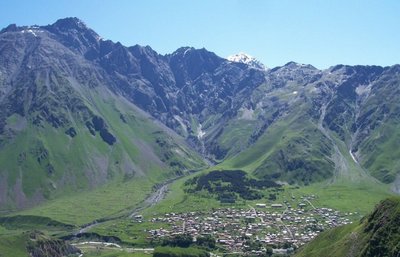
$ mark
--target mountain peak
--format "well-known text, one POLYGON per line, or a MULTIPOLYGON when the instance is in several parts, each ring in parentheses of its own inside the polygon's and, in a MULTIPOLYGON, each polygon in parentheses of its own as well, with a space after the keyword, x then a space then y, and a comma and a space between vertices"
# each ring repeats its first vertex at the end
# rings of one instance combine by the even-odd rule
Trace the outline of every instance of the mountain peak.
POLYGON ((287 63, 282 67, 285 67, 291 69, 297 69, 299 68, 304 69, 304 68, 312 70, 316 70, 318 69, 313 66, 309 64, 298 63, 293 61, 292 61, 287 63))
POLYGON ((54 27, 65 29, 64 30, 80 28, 78 29, 88 29, 88 28, 84 22, 78 18, 76 17, 68 17, 66 18, 60 19, 55 22, 55 23, 51 25, 54 27))
POLYGON ((202 48, 198 49, 193 47, 185 46, 186 47, 181 47, 179 48, 171 54, 169 55, 174 56, 180 55, 179 56, 187 57, 193 54, 200 55, 215 55, 215 53, 211 52, 204 48, 202 48))
POLYGON ((174 60, 184 60, 188 61, 195 63, 213 63, 213 66, 217 66, 225 60, 214 53, 209 51, 205 48, 197 49, 193 47, 181 47, 171 54, 167 55, 170 58, 174 60))
POLYGON ((254 68, 265 70, 267 68, 262 63, 255 58, 245 53, 241 52, 230 56, 226 59, 232 62, 243 63, 248 65, 254 68))
POLYGON ((5 29, 4 27, 0 32, 1 33, 10 32, 14 32, 18 30, 18 28, 16 24, 12 24, 8 25, 5 29))
POLYGON ((42 27, 43 28, 51 33, 58 36, 60 41, 65 45, 76 50, 81 53, 85 55, 88 51, 92 51, 92 54, 97 49, 102 38, 94 31, 87 26, 83 21, 75 17, 70 17, 57 20, 55 23, 42 27))
POLYGON ((96 40, 100 40, 101 38, 98 34, 87 26, 83 21, 78 18, 74 17, 69 17, 67 18, 59 19, 54 23, 45 27, 45 28, 54 33, 61 34, 71 33, 74 34, 86 34, 86 36, 89 36, 96 39, 96 40))

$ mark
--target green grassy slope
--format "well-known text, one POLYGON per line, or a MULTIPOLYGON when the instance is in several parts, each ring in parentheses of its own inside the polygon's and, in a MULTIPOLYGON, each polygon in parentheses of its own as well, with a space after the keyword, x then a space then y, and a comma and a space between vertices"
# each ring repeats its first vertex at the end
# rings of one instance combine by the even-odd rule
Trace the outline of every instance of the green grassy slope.
POLYGON ((63 240, 55 239, 43 233, 36 231, 30 231, 28 232, 24 232, 4 234, 0 235, 0 256, 20 257, 37 256, 55 257, 68 256, 79 256, 79 250, 70 245, 63 240))
POLYGON ((24 257, 25 257, 29 256, 28 255, 26 248, 27 244, 27 235, 0 235, 0 256, 24 257))
POLYGON ((256 143, 241 153, 222 163, 220 166, 229 169, 240 169, 252 172, 260 177, 269 176, 275 179, 292 183, 296 183, 307 184, 311 182, 321 181, 332 176, 332 172, 334 165, 330 158, 332 151, 332 146, 327 138, 318 130, 316 126, 309 117, 300 115, 300 113, 295 113, 271 125, 265 133, 260 137, 256 143))
POLYGON ((323 233, 314 240, 301 249, 296 255, 297 257, 306 256, 310 257, 317 256, 325 256, 338 257, 345 256, 350 257, 363 256, 367 257, 392 256, 398 256, 400 249, 400 198, 391 197, 385 200, 380 203, 371 214, 362 219, 357 225, 357 223, 336 228, 332 230, 323 233))
MULTIPOLYGON (((78 119, 71 118, 71 124, 64 128, 55 128, 49 125, 37 126, 27 121, 24 128, 14 134, 0 150, 0 167, 2 180, 1 197, 1 209, 10 210, 30 207, 48 201, 43 205, 26 213, 46 216, 68 222, 73 221, 77 224, 85 223, 102 216, 114 214, 138 203, 151 191, 153 185, 192 169, 197 168, 204 164, 201 158, 185 144, 184 140, 151 119, 134 106, 108 92, 95 91, 85 94, 93 113, 104 119, 110 133, 114 135, 117 141, 112 145, 107 144, 97 132, 93 136, 86 126, 78 119), (72 137, 63 132, 72 125, 77 134, 72 137)), ((12 127, 23 118, 16 114, 8 119, 12 127)))
POLYGON ((375 131, 368 139, 360 144, 359 149, 361 149, 361 159, 362 165, 366 167, 366 169, 370 170, 372 175, 377 178, 386 183, 390 183, 396 180, 398 172, 400 169, 400 161, 397 160, 400 153, 399 145, 400 131, 400 124, 396 122, 388 122, 375 131))
POLYGON ((58 221, 65 222, 71 224, 80 225, 88 223, 94 220, 115 215, 134 208, 138 204, 152 191, 153 183, 144 178, 123 182, 113 182, 89 192, 82 192, 75 194, 71 194, 60 197, 30 209, 23 211, 17 213, 21 215, 34 215, 38 216, 49 217, 58 221))
MULTIPOLYGON (((326 126, 333 133, 342 141, 346 143, 348 149, 352 151, 355 157, 366 171, 374 177, 384 183, 388 184, 396 181, 400 165, 396 158, 400 153, 398 148, 400 123, 399 114, 400 106, 397 97, 399 93, 399 79, 398 66, 393 66, 385 69, 381 75, 373 80, 364 81, 362 77, 355 75, 343 84, 338 87, 337 93, 328 104, 324 121, 326 126)), ((359 71, 363 70, 365 76, 371 76, 381 68, 374 67, 366 67, 362 68, 358 67, 359 71)))

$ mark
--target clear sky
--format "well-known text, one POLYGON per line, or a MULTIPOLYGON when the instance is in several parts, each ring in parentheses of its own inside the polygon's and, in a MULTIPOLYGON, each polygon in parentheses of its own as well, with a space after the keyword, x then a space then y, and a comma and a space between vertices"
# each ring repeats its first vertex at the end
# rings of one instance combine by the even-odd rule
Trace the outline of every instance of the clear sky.
POLYGON ((325 68, 337 64, 375 64, 385 66, 400 63, 400 0, 246 0, 83 0, 37 0, 33 1, 9 0, 0 0, 0 27, 5 27, 13 22, 19 25, 48 25, 63 17, 78 17, 105 39, 119 41, 128 47, 135 44, 148 45, 161 54, 170 53, 182 46, 204 47, 223 57, 240 52, 244 52, 256 57, 269 67, 282 65, 290 61, 311 64, 319 68, 325 68))

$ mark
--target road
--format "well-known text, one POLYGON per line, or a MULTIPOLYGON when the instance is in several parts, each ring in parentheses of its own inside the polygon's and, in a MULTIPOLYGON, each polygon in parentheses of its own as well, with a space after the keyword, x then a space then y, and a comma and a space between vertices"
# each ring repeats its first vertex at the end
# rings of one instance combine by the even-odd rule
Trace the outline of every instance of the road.
POLYGON ((281 214, 279 219, 281 223, 289 233, 290 236, 293 240, 294 238, 293 234, 290 229, 290 228, 286 226, 286 225, 283 221, 283 217, 288 210, 288 206, 286 204, 286 209, 281 213, 283 214, 281 214))
MULTIPOLYGON (((139 252, 153 252, 155 248, 136 248, 122 247, 121 245, 113 243, 109 243, 96 241, 84 241, 86 242, 74 243, 70 245, 77 247, 79 249, 84 252, 87 250, 92 249, 97 249, 95 248, 100 247, 103 249, 113 250, 117 250, 126 252, 130 253, 139 252)), ((83 253, 78 257, 82 257, 86 255, 83 253)))
POLYGON ((306 197, 305 199, 306 203, 307 201, 313 209, 317 209, 316 208, 306 197))

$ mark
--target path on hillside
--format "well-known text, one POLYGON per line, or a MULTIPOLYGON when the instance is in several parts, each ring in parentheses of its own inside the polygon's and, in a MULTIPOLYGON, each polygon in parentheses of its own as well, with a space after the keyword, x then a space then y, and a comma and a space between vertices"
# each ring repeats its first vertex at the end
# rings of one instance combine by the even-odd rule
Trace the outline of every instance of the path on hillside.
POLYGON ((306 198, 305 197, 305 201, 309 203, 311 207, 315 210, 317 208, 310 202, 312 201, 310 201, 306 198))
POLYGON ((293 233, 292 232, 288 226, 283 222, 283 218, 285 214, 288 210, 288 206, 286 204, 286 209, 284 210, 280 216, 279 220, 285 228, 288 231, 291 238, 294 239, 293 233))

